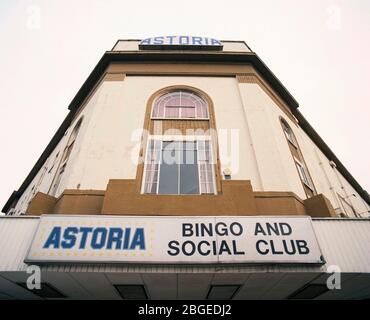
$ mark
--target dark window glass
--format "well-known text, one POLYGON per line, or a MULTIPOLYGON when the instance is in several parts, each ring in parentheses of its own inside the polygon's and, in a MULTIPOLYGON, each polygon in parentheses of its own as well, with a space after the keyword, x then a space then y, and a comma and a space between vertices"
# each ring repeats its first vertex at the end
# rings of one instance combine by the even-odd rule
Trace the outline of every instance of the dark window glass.
POLYGON ((165 141, 153 140, 148 145, 145 164, 144 189, 144 193, 173 194, 214 194, 214 185, 213 166, 209 141, 165 141))
POLYGON ((198 170, 197 157, 196 144, 193 142, 184 142, 184 149, 182 152, 183 157, 182 162, 180 168, 180 194, 199 194, 199 181, 198 170))
POLYGON ((178 180, 179 170, 178 166, 179 160, 179 150, 177 142, 163 142, 162 157, 162 161, 160 169, 159 190, 159 194, 178 194, 178 180))
POLYGON ((159 191, 160 194, 199 194, 199 182, 197 156, 196 142, 184 142, 163 142, 161 167, 160 168, 159 191))

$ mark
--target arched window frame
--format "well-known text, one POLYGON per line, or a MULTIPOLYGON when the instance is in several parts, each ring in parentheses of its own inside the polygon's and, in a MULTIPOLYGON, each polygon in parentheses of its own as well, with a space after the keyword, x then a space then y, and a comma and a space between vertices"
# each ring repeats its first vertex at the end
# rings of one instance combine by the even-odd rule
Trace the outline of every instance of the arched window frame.
POLYGON ((180 89, 173 89, 169 91, 164 93, 156 98, 153 104, 151 112, 151 119, 155 119, 182 120, 210 120, 209 110, 209 106, 206 100, 200 95, 196 92, 189 89, 180 89), (186 116, 186 112, 188 112, 188 116, 186 116), (176 115, 176 109, 178 110, 176 115), (190 115, 194 114, 194 116, 190 115))
MULTIPOLYGON (((182 84, 178 84, 159 89, 150 96, 147 102, 147 106, 144 123, 144 129, 146 133, 142 136, 141 151, 139 155, 139 159, 140 163, 137 169, 136 182, 137 187, 136 191, 145 195, 144 187, 146 176, 146 171, 145 161, 148 150, 148 140, 154 136, 156 137, 163 136, 159 139, 165 138, 167 128, 162 131, 162 129, 158 130, 164 134, 158 132, 155 128, 155 123, 160 122, 164 123, 166 122, 181 123, 183 120, 185 126, 181 126, 178 130, 183 131, 183 135, 187 135, 185 133, 187 125, 197 122, 202 123, 198 128, 208 127, 206 130, 211 139, 212 147, 212 156, 215 161, 212 168, 214 179, 213 183, 215 184, 214 192, 202 192, 202 194, 215 194, 222 193, 221 182, 222 178, 221 177, 220 160, 217 141, 218 141, 216 129, 216 124, 214 112, 214 105, 212 100, 207 93, 198 88, 182 84), (196 118, 187 118, 183 119, 179 118, 172 119, 168 118, 160 118, 152 117, 153 107, 156 100, 160 97, 168 93, 178 91, 180 90, 189 91, 201 98, 207 103, 207 117, 198 119, 196 118)), ((207 179, 205 183, 211 183, 207 179)), ((205 137, 201 135, 202 139, 205 137)), ((171 137, 174 136, 170 133, 171 137)))
POLYGON ((298 148, 298 146, 297 141, 293 132, 291 128, 288 123, 287 123, 285 119, 281 118, 280 118, 284 133, 288 141, 296 148, 298 148))
POLYGON ((301 182, 307 196, 308 197, 316 194, 316 190, 314 185, 310 174, 304 160, 302 153, 300 149, 296 138, 290 126, 286 120, 282 117, 280 117, 280 122, 285 136, 288 143, 295 149, 294 153, 290 147, 293 160, 301 182), (304 188, 308 188, 310 190, 309 192, 304 188))
POLYGON ((68 139, 67 144, 64 149, 64 150, 60 159, 60 162, 56 171, 54 177, 50 186, 48 194, 55 196, 59 187, 61 179, 64 174, 65 170, 66 167, 74 146, 76 140, 80 130, 83 120, 83 115, 77 122, 73 128, 73 129, 68 139))

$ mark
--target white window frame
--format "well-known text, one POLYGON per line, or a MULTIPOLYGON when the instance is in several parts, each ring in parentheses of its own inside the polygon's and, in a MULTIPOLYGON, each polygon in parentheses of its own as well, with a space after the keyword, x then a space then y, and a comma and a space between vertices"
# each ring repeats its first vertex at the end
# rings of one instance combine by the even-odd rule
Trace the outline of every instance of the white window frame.
POLYGON ((191 107, 187 106, 167 106, 165 107, 164 108, 164 118, 167 119, 192 119, 190 120, 196 119, 200 119, 196 117, 196 107, 194 106, 191 107), (179 110, 179 118, 174 118, 166 117, 166 112, 168 108, 178 108, 179 110), (187 118, 183 117, 182 114, 184 108, 192 108, 194 109, 194 113, 195 117, 191 117, 187 118))
POLYGON ((306 186, 313 192, 314 192, 313 185, 307 169, 306 166, 295 157, 294 156, 295 165, 299 175, 301 182, 303 182, 305 186, 306 186), (302 177, 302 173, 298 167, 297 169, 297 165, 302 168, 304 176, 306 177, 307 181, 306 183, 305 179, 302 177))
POLYGON ((288 124, 284 122, 286 120, 282 121, 281 120, 282 124, 284 133, 286 138, 296 149, 298 148, 298 144, 297 143, 296 138, 291 128, 288 124))
MULTIPOLYGON (((209 106, 207 102, 202 98, 198 96, 195 92, 192 92, 193 95, 204 101, 206 105, 207 117, 202 117, 204 118, 199 117, 189 118, 183 118, 182 115, 182 108, 186 108, 186 106, 179 106, 180 110, 179 111, 179 116, 178 118, 174 117, 166 117, 166 107, 164 107, 164 116, 162 117, 155 117, 153 114, 156 101, 153 102, 151 113, 151 119, 156 120, 196 120, 194 121, 201 120, 209 120, 210 118, 209 110, 209 106)), ((165 93, 164 95, 172 93, 178 91, 180 91, 180 102, 181 100, 181 92, 185 90, 181 89, 178 89, 171 92, 165 93)), ((194 105, 195 112, 195 116, 196 114, 196 107, 194 105)), ((158 97, 159 98, 162 96, 158 97)))
MULTIPOLYGON (((215 164, 213 160, 216 159, 214 153, 214 149, 211 136, 183 136, 179 135, 175 136, 163 135, 149 135, 146 143, 146 147, 144 159, 144 169, 141 185, 141 194, 156 195, 162 195, 159 192, 160 178, 160 174, 162 158, 163 142, 170 142, 176 141, 181 142, 192 141, 197 143, 197 153, 198 153, 198 141, 209 141, 210 149, 211 163, 213 184, 213 188, 214 192, 209 194, 205 193, 202 193, 201 186, 200 166, 198 154, 197 155, 197 159, 198 179, 199 192, 197 195, 217 195, 217 189, 215 169, 215 164), (156 140, 161 142, 159 163, 158 170, 158 181, 155 194, 151 193, 145 193, 145 185, 147 172, 146 171, 146 163, 147 155, 149 144, 151 140, 156 140)), ((195 195, 197 194, 184 194, 178 193, 171 195, 184 196, 195 195)), ((180 184, 180 179, 178 179, 178 183, 180 184)))

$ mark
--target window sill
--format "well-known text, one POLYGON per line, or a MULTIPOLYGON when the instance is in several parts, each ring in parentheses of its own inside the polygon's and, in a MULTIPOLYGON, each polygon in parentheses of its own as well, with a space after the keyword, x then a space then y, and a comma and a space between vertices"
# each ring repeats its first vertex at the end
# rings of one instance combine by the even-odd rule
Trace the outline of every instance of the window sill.
POLYGON ((164 194, 148 193, 140 193, 140 195, 144 195, 148 196, 146 195, 155 196, 198 196, 196 197, 201 196, 216 196, 219 194, 164 194))
POLYGON ((211 119, 207 118, 166 118, 160 117, 162 118, 156 117, 152 117, 149 119, 154 120, 186 120, 190 121, 188 120, 195 121, 207 121, 211 119))

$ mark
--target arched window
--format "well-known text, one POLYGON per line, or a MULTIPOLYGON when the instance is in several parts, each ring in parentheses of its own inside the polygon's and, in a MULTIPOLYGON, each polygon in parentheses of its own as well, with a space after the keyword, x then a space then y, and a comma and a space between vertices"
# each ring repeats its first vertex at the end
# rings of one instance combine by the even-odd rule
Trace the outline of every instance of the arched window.
POLYGON ((82 123, 82 117, 77 123, 73 129, 73 130, 69 138, 66 146, 63 152, 63 154, 61 158, 61 161, 55 175, 49 192, 50 195, 55 196, 57 192, 60 182, 66 167, 76 139, 82 123))
POLYGON ((302 154, 295 136, 291 128, 285 119, 280 118, 281 125, 288 143, 296 168, 304 189, 307 196, 308 197, 314 196, 316 192, 311 178, 306 165, 302 154))
POLYGON ((153 105, 152 116, 153 119, 157 118, 160 119, 166 118, 173 119, 209 119, 208 105, 206 101, 201 97, 195 93, 189 90, 177 90, 165 94, 157 98, 153 105))
POLYGON ((287 139, 293 146, 297 148, 297 143, 293 132, 292 131, 292 130, 288 124, 285 120, 281 118, 282 128, 283 126, 284 133, 287 139))
POLYGON ((182 86, 173 86, 160 90, 149 99, 148 107, 151 112, 151 119, 148 123, 149 136, 147 138, 146 153, 144 161, 141 192, 148 194, 182 195, 187 194, 217 194, 216 172, 217 168, 217 150, 213 144, 213 136, 211 130, 213 115, 213 107, 211 99, 206 94, 195 88, 182 86), (161 123, 160 129, 155 128, 155 123, 161 123))

